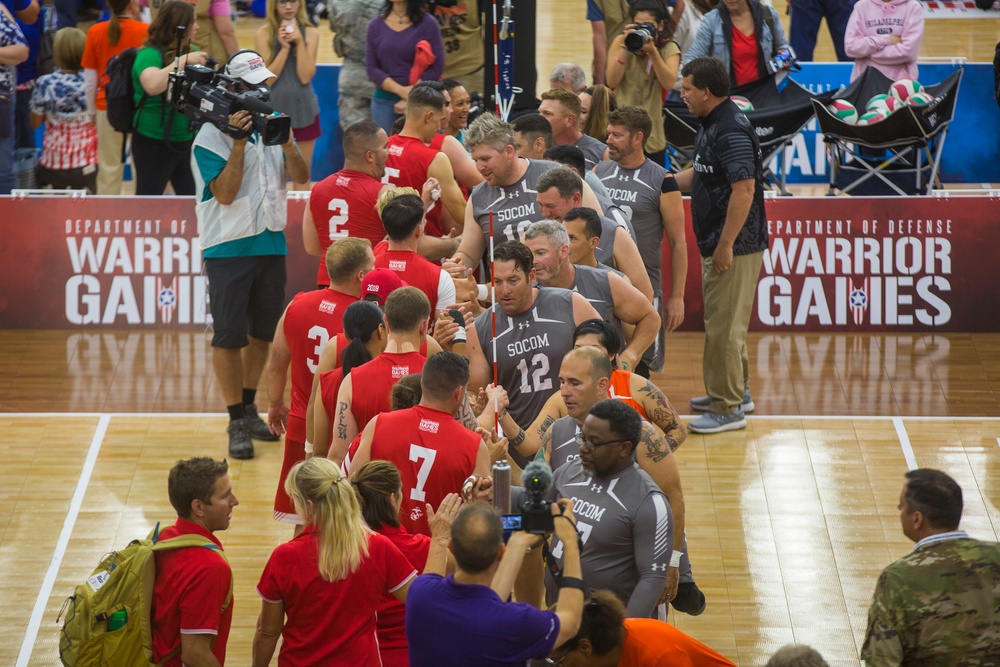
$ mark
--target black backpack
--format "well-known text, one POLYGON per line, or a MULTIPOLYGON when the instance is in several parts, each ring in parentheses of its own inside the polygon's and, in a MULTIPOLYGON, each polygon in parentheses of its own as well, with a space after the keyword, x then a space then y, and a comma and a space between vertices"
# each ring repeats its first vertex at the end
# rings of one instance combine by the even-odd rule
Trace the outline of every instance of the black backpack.
POLYGON ((108 79, 105 89, 108 122, 116 131, 127 134, 135 131, 135 116, 149 95, 143 94, 137 106, 135 102, 135 90, 133 84, 132 71, 138 49, 134 47, 125 49, 119 54, 109 60, 105 73, 108 79))

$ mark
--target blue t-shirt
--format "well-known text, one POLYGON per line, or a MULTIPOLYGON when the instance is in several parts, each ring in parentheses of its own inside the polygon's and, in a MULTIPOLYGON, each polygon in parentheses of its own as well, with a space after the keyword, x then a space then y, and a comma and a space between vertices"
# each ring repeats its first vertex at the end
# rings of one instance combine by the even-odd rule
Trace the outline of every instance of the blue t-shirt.
POLYGON ((559 620, 554 612, 540 610, 526 603, 503 602, 493 590, 486 586, 455 583, 453 576, 444 578, 434 573, 418 576, 412 583, 407 596, 405 624, 411 667, 436 667, 443 665, 458 667, 479 667, 524 666, 528 660, 545 658, 552 651, 559 632, 559 620))

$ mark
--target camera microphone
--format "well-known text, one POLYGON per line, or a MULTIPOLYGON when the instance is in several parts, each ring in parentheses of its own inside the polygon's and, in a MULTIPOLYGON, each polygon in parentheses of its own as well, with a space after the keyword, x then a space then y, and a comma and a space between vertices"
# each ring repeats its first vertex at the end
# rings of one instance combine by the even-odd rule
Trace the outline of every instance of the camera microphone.
POLYGON ((548 490, 552 483, 553 477, 550 465, 541 460, 533 460, 526 465, 522 473, 522 482, 526 490, 534 495, 541 496, 548 490))

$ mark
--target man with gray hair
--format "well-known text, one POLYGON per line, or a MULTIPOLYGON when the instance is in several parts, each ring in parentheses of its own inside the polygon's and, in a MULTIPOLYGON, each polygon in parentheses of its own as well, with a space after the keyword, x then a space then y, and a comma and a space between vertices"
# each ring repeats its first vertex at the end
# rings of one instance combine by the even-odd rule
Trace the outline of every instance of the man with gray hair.
POLYGON ((564 89, 572 92, 578 94, 586 90, 586 75, 580 66, 574 63, 568 62, 564 62, 556 65, 550 74, 549 80, 551 89, 564 89))
POLYGON ((765 667, 830 667, 820 653, 810 646, 802 644, 788 644, 777 650, 767 662, 765 667))
MULTIPOLYGON (((599 262, 624 273, 635 287, 652 303, 654 290, 643 264, 640 253, 627 228, 601 215, 602 234, 595 253, 599 262)), ((564 215, 570 210, 581 206, 584 183, 580 177, 567 167, 559 167, 543 174, 538 180, 536 197, 543 217, 547 219, 561 222, 564 215)))
POLYGON ((637 366, 645 350, 653 343, 660 326, 660 319, 651 302, 616 271, 606 266, 595 268, 573 265, 569 260, 569 237, 563 225, 552 219, 531 224, 526 232, 524 243, 532 251, 537 281, 545 287, 558 287, 578 292, 591 303, 601 316, 615 327, 627 344, 623 350, 619 350, 619 361, 625 371, 637 366), (631 337, 625 335, 622 323, 631 325, 631 337))
MULTIPOLYGON (((494 243, 498 245, 506 241, 517 241, 530 224, 544 218, 535 200, 537 181, 543 173, 559 165, 555 163, 522 158, 517 155, 517 141, 512 126, 493 114, 484 114, 474 121, 465 134, 464 141, 485 181, 476 186, 470 194, 466 208, 462 240, 452 264, 445 266, 455 277, 464 278, 464 267, 473 268, 479 264, 487 247, 487 238, 491 225, 491 212, 494 243)), ((590 188, 584 184, 581 198, 582 204, 600 211, 600 204, 590 188)))

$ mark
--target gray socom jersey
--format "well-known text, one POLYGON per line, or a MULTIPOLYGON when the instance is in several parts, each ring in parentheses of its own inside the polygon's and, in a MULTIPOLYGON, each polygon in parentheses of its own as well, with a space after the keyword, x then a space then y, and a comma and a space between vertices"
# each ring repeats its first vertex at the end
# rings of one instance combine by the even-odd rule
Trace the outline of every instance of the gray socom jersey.
MULTIPOLYGON (((507 390, 510 402, 507 410, 517 424, 528 426, 534 422, 548 398, 559 389, 559 371, 562 358, 572 349, 575 324, 571 290, 539 287, 535 301, 528 310, 512 318, 496 305, 496 339, 498 362, 497 369, 498 383, 507 390)), ((475 324, 479 341, 488 364, 492 367, 493 357, 491 311, 487 310, 476 318, 475 324)), ((510 454, 522 469, 529 459, 511 449, 510 454)))
POLYGON ((593 169, 595 165, 604 159, 604 153, 607 148, 606 144, 584 133, 580 139, 573 145, 583 153, 586 167, 588 171, 593 169))
MULTIPOLYGON (((624 345, 625 333, 621 322, 614 313, 613 297, 608 274, 615 269, 605 266, 599 266, 595 268, 581 265, 575 265, 575 277, 571 289, 579 293, 588 300, 602 318, 610 323, 618 332, 622 338, 624 345)), ((623 348, 617 352, 622 352, 623 348)))
MULTIPOLYGON (((583 578, 591 589, 608 589, 614 592, 627 607, 627 617, 650 618, 664 589, 673 543, 673 518, 668 500, 648 475, 635 464, 612 477, 596 478, 581 466, 578 459, 555 469, 550 497, 569 497, 573 502, 573 511, 582 540, 581 563, 583 578)), ((557 537, 553 541, 552 555, 562 569, 563 548, 557 537)), ((551 576, 547 576, 547 584, 552 584, 551 576)))
POLYGON ((555 421, 550 428, 551 435, 549 457, 550 468, 554 471, 569 462, 579 460, 579 446, 576 441, 576 435, 582 430, 574 417, 566 416, 555 421))
POLYGON ((563 165, 548 161, 527 160, 529 164, 523 177, 510 186, 497 187, 491 186, 484 182, 474 187, 470 195, 474 217, 480 226, 487 240, 488 249, 490 224, 489 213, 493 211, 493 221, 494 243, 498 245, 505 241, 519 241, 526 230, 533 223, 544 219, 536 199, 538 178, 545 172, 563 165))
MULTIPOLYGON (((594 170, 608 189, 610 199, 628 213, 637 241, 637 245, 651 283, 654 295, 654 308, 662 314, 662 248, 664 232, 662 218, 659 207, 662 182, 667 170, 648 159, 638 169, 623 169, 616 161, 601 161, 594 170)), ((664 360, 665 320, 653 346, 643 355, 643 359, 652 371, 662 371, 664 360)))

